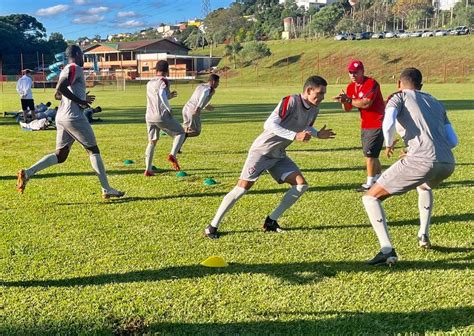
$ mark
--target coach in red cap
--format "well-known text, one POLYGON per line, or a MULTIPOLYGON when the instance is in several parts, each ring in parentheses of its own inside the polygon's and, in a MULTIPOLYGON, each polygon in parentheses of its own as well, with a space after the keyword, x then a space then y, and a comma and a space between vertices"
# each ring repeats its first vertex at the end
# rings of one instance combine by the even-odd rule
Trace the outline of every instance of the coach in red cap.
POLYGON ((366 159, 367 175, 367 181, 356 189, 360 192, 368 190, 376 181, 381 173, 381 165, 378 158, 383 145, 383 140, 382 125, 385 106, 380 87, 376 80, 364 75, 364 66, 362 62, 358 60, 354 60, 348 66, 349 75, 351 82, 347 87, 347 94, 343 90, 339 96, 334 97, 335 100, 341 103, 345 111, 350 111, 354 107, 359 109, 361 117, 361 136, 363 152, 366 159))

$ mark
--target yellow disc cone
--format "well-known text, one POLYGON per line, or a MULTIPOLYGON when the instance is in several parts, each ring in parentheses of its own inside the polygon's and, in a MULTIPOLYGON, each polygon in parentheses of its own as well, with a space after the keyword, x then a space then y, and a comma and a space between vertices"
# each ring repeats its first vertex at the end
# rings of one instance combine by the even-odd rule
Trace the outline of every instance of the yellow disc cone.
POLYGON ((206 267, 225 267, 229 266, 227 262, 221 257, 217 256, 213 256, 209 257, 200 264, 206 267))

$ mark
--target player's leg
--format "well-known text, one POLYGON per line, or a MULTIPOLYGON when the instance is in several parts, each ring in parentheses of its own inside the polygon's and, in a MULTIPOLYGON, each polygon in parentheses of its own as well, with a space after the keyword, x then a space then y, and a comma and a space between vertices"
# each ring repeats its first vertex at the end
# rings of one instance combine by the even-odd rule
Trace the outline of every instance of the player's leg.
POLYGON ((26 99, 21 99, 22 112, 23 118, 23 122, 27 123, 28 122, 27 117, 28 108, 28 104, 26 99))
POLYGON ((383 134, 381 129, 361 129, 361 140, 363 149, 363 153, 365 158, 366 164, 367 178, 366 182, 356 189, 359 192, 363 192, 368 190, 376 181, 380 177, 381 171, 381 166, 380 162, 379 157, 383 144, 383 134))
POLYGON ((189 115, 183 122, 183 128, 185 131, 185 138, 182 145, 178 152, 179 153, 181 153, 181 150, 182 146, 187 139, 187 138, 200 136, 201 130, 201 123, 200 116, 196 115, 189 115))
POLYGON ((224 216, 234 205, 253 185, 260 175, 277 161, 276 159, 270 159, 258 154, 250 153, 249 154, 242 170, 241 175, 237 184, 223 199, 210 225, 205 229, 204 234, 208 237, 212 239, 218 238, 217 230, 224 216))
POLYGON ((35 120, 36 119, 35 110, 34 100, 33 99, 29 99, 27 103, 31 113, 32 119, 33 120, 35 120))
POLYGON ((18 192, 23 193, 26 187, 26 185, 29 179, 38 172, 58 163, 63 163, 67 159, 71 147, 74 142, 74 138, 67 132, 60 122, 57 126, 56 147, 56 151, 43 157, 28 169, 22 169, 18 172, 17 177, 17 188, 18 192))
POLYGON ((290 158, 286 157, 286 158, 279 160, 269 171, 273 178, 279 183, 287 183, 291 185, 290 189, 285 193, 280 203, 277 207, 266 219, 263 226, 265 232, 270 231, 283 232, 277 221, 282 214, 292 206, 303 194, 308 188, 308 184, 297 166, 290 158))
POLYGON ((178 171, 181 169, 177 159, 177 155, 185 139, 185 133, 183 127, 173 118, 171 117, 167 120, 159 123, 160 127, 164 131, 169 135, 173 137, 173 143, 172 148, 167 158, 167 160, 171 163, 174 170, 178 171))
POLYGON ((145 169, 144 176, 154 176, 155 174, 152 168, 153 166, 153 158, 156 145, 159 139, 159 134, 160 130, 158 126, 153 123, 147 123, 148 142, 145 153, 145 169))

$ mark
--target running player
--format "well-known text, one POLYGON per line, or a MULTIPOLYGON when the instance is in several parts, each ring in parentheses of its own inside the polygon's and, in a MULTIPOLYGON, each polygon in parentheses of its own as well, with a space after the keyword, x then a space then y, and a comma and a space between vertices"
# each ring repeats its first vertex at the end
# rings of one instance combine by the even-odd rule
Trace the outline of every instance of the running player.
POLYGON ((430 95, 420 91, 422 87, 422 74, 417 68, 406 68, 401 74, 398 84, 400 91, 392 95, 388 100, 383 125, 387 157, 391 157, 393 153, 395 144, 394 136, 395 130, 402 136, 408 151, 398 161, 385 171, 371 189, 362 198, 366 212, 378 238, 382 250, 372 259, 366 263, 373 265, 377 265, 386 263, 391 264, 397 262, 397 255, 390 241, 385 214, 381 202, 391 196, 405 193, 416 188, 418 195, 418 203, 420 219, 420 227, 418 233, 418 243, 421 248, 430 248, 429 229, 433 205, 433 194, 431 189, 435 187, 452 174, 455 167, 455 162, 452 150, 458 143, 457 137, 447 117, 445 108, 439 101, 430 95))
POLYGON ((146 176, 154 176, 155 174, 152 169, 152 165, 154 151, 159 138, 160 130, 162 130, 174 138, 172 149, 167 159, 172 165, 173 169, 179 172, 180 168, 176 156, 185 139, 185 133, 182 127, 176 119, 171 114, 172 110, 168 100, 178 96, 176 91, 171 92, 169 83, 166 77, 169 73, 169 65, 167 61, 161 60, 156 63, 156 71, 157 77, 150 80, 147 84, 147 99, 146 120, 149 142, 146 149, 145 156, 145 160, 146 168, 144 174, 146 176))
POLYGON ((348 65, 348 69, 351 82, 347 87, 347 93, 342 92, 339 96, 334 97, 335 100, 341 103, 345 111, 350 111, 354 107, 359 108, 361 119, 361 138, 364 155, 366 159, 367 178, 366 183, 355 189, 360 192, 367 191, 375 182, 381 173, 381 165, 379 159, 379 155, 383 145, 382 121, 383 121, 385 105, 379 84, 374 79, 364 75, 364 66, 361 61, 355 60, 348 65))
POLYGON ((185 105, 182 112, 183 116, 183 127, 186 133, 186 138, 199 136, 201 132, 201 120, 200 115, 202 110, 205 109, 211 111, 215 108, 209 104, 219 84, 220 77, 214 73, 209 76, 208 82, 197 86, 193 94, 189 100, 185 105))
POLYGON ((76 140, 83 146, 88 153, 93 170, 97 173, 102 189, 103 198, 122 197, 125 193, 112 188, 109 185, 105 169, 96 140, 94 133, 83 112, 84 108, 89 106, 95 99, 95 96, 86 95, 86 84, 82 66, 84 63, 83 53, 79 46, 75 45, 67 46, 66 52, 69 62, 61 72, 56 89, 56 97, 61 97, 61 103, 57 113, 56 120, 57 133, 56 142, 56 152, 45 156, 39 161, 29 168, 19 170, 17 177, 17 190, 21 193, 25 191, 26 184, 31 177, 38 172, 46 168, 56 164, 63 163, 68 157, 71 147, 76 140))
POLYGON ((237 184, 224 198, 211 224, 205 229, 204 234, 211 239, 218 238, 218 227, 226 212, 248 191, 263 172, 268 171, 278 183, 287 182, 292 186, 285 194, 280 204, 266 219, 263 225, 264 231, 272 231, 279 232, 283 231, 277 222, 278 218, 299 199, 302 194, 308 189, 308 185, 297 165, 286 155, 285 149, 294 141, 308 141, 314 136, 322 139, 335 138, 335 133, 330 129, 326 129, 326 125, 318 131, 312 127, 319 112, 318 106, 325 96, 327 84, 326 80, 318 76, 312 76, 306 80, 302 94, 295 94, 283 98, 264 124, 264 132, 255 140, 250 149, 239 180, 237 184))

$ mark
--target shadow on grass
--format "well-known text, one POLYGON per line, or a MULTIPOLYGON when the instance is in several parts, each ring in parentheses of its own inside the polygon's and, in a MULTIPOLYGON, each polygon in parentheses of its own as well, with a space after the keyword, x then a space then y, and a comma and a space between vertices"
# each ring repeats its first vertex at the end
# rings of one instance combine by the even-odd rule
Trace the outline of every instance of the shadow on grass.
POLYGON ((257 314, 252 318, 258 321, 232 322, 171 322, 149 323, 142 317, 134 315, 120 318, 108 317, 103 325, 96 325, 92 322, 70 321, 14 325, 5 324, 5 330, 20 335, 39 335, 88 333, 100 335, 137 335, 146 334, 169 335, 334 335, 372 335, 418 334, 447 332, 451 333, 462 328, 471 326, 474 322, 474 308, 470 306, 462 306, 454 308, 444 308, 431 310, 400 312, 325 311, 310 312, 298 311, 273 311, 257 314))
POLYGON ((123 273, 101 274, 91 276, 57 279, 14 281, 0 281, 0 286, 11 287, 68 287, 142 282, 201 278, 213 275, 221 275, 264 274, 281 280, 290 284, 298 285, 318 282, 326 278, 335 277, 339 272, 352 273, 364 273, 383 272, 392 273, 419 270, 472 270, 474 266, 472 262, 474 256, 466 256, 466 257, 451 259, 453 261, 402 261, 390 268, 369 266, 360 261, 329 261, 271 264, 249 264, 231 263, 227 268, 209 268, 199 265, 191 265, 173 266, 155 270, 142 270, 123 273))

